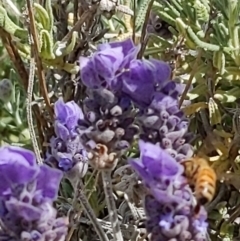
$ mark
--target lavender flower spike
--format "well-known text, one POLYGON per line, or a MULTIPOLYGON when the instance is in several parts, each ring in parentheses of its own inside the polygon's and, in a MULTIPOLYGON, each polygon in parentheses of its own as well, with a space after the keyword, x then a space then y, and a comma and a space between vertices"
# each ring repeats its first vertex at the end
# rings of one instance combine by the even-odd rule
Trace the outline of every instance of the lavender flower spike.
POLYGON ((59 185, 62 176, 61 172, 44 165, 40 166, 37 165, 34 153, 28 150, 18 147, 7 146, 0 148, 0 222, 0 240, 13 241, 30 241, 34 240, 55 241, 63 241, 67 233, 67 223, 65 218, 56 218, 57 211, 52 206, 53 202, 56 198, 59 185))
POLYGON ((77 132, 78 122, 84 119, 84 115, 81 108, 73 101, 65 103, 61 97, 56 102, 54 107, 55 117, 55 121, 54 125, 55 129, 56 137, 52 137, 50 141, 50 146, 45 163, 49 164, 54 167, 63 171, 68 179, 73 183, 76 183, 79 178, 83 177, 86 173, 88 168, 88 164, 87 153, 85 149, 82 144, 80 137, 77 132))
POLYGON ((145 198, 145 209, 147 217, 147 221, 146 225, 148 231, 151 235, 151 241, 166 241, 174 240, 183 241, 187 240, 202 241, 206 240, 207 226, 206 220, 208 215, 202 206, 200 212, 196 215, 194 207, 195 207, 195 201, 193 197, 192 192, 183 175, 183 167, 163 149, 157 145, 155 145, 141 141, 139 141, 139 145, 141 153, 140 159, 134 159, 130 160, 130 163, 142 180, 143 184, 147 187, 148 193, 145 198))

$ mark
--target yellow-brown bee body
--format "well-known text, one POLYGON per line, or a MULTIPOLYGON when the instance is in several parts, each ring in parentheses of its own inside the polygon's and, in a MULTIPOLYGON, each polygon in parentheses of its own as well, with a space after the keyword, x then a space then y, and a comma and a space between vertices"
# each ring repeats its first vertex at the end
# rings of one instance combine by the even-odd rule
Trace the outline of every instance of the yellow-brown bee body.
POLYGON ((198 157, 194 157, 189 159, 182 162, 182 164, 185 168, 185 175, 188 180, 189 184, 195 191, 195 195, 198 202, 198 203, 203 205, 211 201, 212 201, 213 198, 215 194, 217 177, 215 171, 211 168, 206 160, 202 158, 198 157))

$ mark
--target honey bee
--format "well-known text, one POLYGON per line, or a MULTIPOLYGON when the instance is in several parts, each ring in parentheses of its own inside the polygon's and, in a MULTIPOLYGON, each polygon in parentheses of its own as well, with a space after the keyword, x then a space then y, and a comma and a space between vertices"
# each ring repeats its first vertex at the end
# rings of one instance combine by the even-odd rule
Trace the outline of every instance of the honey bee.
POLYGON ((181 163, 184 166, 185 170, 185 175, 188 180, 190 187, 194 189, 196 198, 199 204, 203 205, 211 201, 212 201, 213 198, 215 194, 217 177, 215 171, 209 165, 207 161, 203 158, 195 156, 189 159, 185 160, 181 163))

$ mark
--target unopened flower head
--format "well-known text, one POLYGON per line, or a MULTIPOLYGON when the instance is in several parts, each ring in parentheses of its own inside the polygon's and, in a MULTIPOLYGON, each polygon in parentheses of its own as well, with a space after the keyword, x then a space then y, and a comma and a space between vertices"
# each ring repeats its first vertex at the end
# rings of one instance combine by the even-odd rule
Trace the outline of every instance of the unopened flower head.
POLYGON ((88 89, 88 97, 83 102, 83 108, 85 116, 85 120, 80 120, 78 130, 84 143, 87 147, 88 150, 96 150, 96 152, 92 152, 94 156, 91 158, 96 160, 103 156, 104 152, 106 161, 102 160, 102 163, 106 162, 111 163, 127 150, 130 146, 134 137, 138 132, 138 127, 133 123, 135 114, 132 110, 131 103, 128 98, 115 96, 112 92, 105 88, 100 88, 96 89, 88 89), (102 152, 102 155, 99 153, 102 152))
POLYGON ((31 151, 17 147, 8 146, 0 148, 0 217, 1 223, 0 236, 0 240, 23 241, 41 240, 50 241, 63 241, 67 232, 67 221, 63 218, 56 218, 56 210, 52 207, 53 202, 56 198, 60 181, 62 177, 62 173, 45 165, 38 166, 34 155, 31 151))

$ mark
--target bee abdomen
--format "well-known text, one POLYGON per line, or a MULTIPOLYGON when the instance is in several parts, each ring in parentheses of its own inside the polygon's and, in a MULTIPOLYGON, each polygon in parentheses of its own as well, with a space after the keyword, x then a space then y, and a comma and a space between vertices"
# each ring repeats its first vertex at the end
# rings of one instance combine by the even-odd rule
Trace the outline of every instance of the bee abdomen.
POLYGON ((216 185, 216 175, 214 171, 210 168, 203 168, 203 169, 199 171, 198 176, 196 180, 196 187, 195 189, 196 193, 196 197, 201 204, 203 205, 211 201, 212 201, 213 198, 215 193, 216 185))
POLYGON ((187 179, 188 179, 190 186, 195 185, 199 170, 199 165, 195 164, 192 160, 188 160, 190 161, 185 161, 181 164, 183 165, 185 169, 184 174, 187 179))

